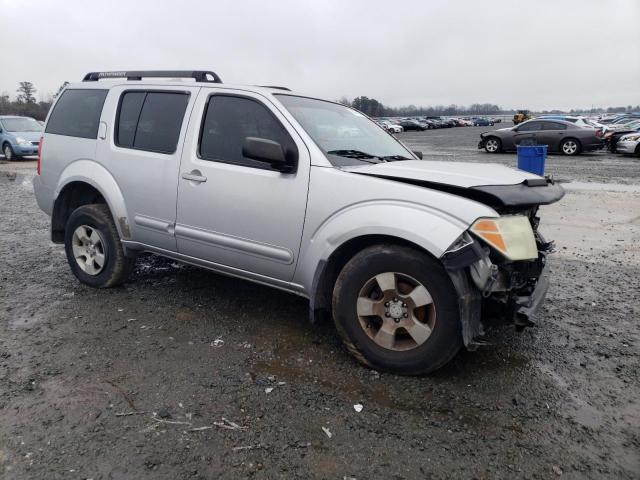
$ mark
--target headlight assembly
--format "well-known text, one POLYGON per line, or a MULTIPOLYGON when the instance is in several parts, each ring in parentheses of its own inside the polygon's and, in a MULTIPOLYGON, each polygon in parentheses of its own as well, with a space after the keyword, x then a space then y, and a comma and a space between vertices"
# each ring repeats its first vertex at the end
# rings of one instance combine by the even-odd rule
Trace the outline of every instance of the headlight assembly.
POLYGON ((30 143, 30 142, 20 137, 16 137, 16 143, 20 145, 24 145, 30 143))
POLYGON ((510 260, 514 261, 523 260, 532 260, 538 258, 538 251, 532 227, 527 217, 520 215, 513 215, 496 218, 482 218, 477 220, 472 226, 470 231, 490 246, 510 260))

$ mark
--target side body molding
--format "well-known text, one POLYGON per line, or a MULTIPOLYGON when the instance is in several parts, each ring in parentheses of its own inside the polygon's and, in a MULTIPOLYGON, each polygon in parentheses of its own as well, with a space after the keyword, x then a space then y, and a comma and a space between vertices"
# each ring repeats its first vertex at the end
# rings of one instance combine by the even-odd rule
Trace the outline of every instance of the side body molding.
POLYGON ((98 163, 92 160, 80 159, 69 164, 62 172, 59 177, 54 193, 55 202, 65 186, 73 182, 83 182, 92 186, 99 191, 107 203, 113 216, 119 234, 122 239, 130 239, 130 234, 129 219, 123 195, 115 179, 107 169, 98 163))

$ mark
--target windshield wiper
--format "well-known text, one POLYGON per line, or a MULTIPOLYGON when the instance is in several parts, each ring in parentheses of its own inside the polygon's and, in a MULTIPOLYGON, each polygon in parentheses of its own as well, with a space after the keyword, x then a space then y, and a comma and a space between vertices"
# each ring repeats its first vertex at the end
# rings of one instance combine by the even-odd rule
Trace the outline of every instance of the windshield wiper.
POLYGON ((377 158, 379 158, 386 161, 395 161, 410 160, 410 159, 401 155, 390 155, 388 156, 382 156, 377 158))
POLYGON ((334 150, 326 152, 330 154, 348 158, 352 158, 360 160, 369 163, 379 163, 369 159, 379 159, 379 157, 357 150, 347 149, 342 150, 334 150))

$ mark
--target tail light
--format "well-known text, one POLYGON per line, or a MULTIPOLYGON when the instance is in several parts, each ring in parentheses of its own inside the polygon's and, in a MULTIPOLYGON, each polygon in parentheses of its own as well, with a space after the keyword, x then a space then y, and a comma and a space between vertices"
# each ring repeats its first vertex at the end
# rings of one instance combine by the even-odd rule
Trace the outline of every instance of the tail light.
POLYGON ((37 169, 37 175, 40 175, 41 163, 42 152, 43 142, 43 137, 41 137, 39 142, 38 149, 37 169))
POLYGON ((602 137, 603 135, 603 129, 599 128, 596 131, 596 136, 598 137, 602 137))

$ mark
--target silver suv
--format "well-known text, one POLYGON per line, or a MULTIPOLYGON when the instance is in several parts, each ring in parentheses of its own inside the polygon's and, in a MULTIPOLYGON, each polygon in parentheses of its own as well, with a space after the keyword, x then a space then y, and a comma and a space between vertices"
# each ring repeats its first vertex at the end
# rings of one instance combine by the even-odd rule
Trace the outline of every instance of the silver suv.
POLYGON ((558 201, 565 192, 551 180, 499 165, 425 161, 363 114, 340 104, 293 93, 286 88, 227 85, 213 72, 196 71, 90 72, 81 83, 68 85, 49 113, 41 143, 35 192, 40 208, 51 216, 51 239, 64 244, 71 270, 82 283, 98 288, 117 286, 126 280, 139 253, 150 252, 308 297, 312 319, 331 316, 348 350, 361 362, 375 368, 403 374, 428 373, 444 365, 463 347, 476 348, 483 333, 481 312, 497 312, 520 328, 531 324, 547 290, 546 256, 551 249, 538 230, 538 206, 558 201))

